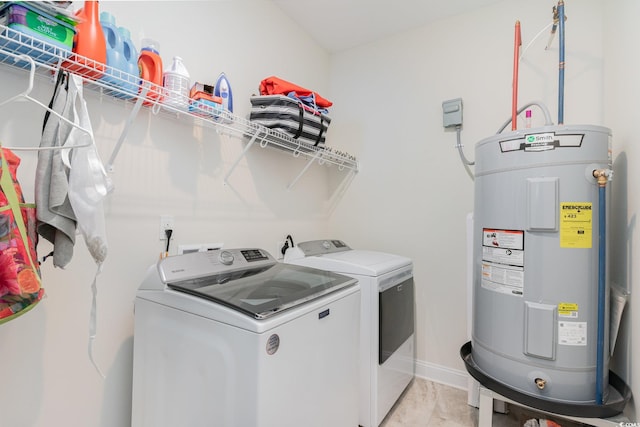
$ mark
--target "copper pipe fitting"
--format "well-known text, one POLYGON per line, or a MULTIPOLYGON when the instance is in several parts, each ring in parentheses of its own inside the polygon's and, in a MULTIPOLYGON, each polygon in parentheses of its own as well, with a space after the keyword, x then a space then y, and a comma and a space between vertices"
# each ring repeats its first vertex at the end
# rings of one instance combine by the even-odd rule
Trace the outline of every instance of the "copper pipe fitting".
POLYGON ((597 180, 599 187, 605 187, 608 179, 608 171, 605 169, 595 169, 597 170, 593 170, 593 175, 597 180))

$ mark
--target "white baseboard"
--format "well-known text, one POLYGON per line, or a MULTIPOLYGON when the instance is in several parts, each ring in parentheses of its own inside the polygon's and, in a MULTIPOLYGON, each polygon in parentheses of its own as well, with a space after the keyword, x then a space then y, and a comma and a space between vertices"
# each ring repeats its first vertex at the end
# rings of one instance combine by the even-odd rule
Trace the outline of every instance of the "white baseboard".
POLYGON ((468 380, 469 376, 466 371, 458 370, 423 361, 417 360, 416 363, 416 376, 427 380, 446 385, 463 390, 467 390, 469 385, 468 380))

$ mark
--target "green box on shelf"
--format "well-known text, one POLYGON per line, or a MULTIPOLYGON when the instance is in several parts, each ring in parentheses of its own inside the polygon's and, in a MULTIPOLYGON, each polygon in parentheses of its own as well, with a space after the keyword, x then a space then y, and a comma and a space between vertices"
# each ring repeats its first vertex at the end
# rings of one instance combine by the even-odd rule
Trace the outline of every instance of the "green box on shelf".
POLYGON ((49 14, 26 2, 0 2, 0 25, 8 28, 3 29, 0 45, 16 54, 26 54, 46 62, 55 61, 56 56, 67 57, 73 47, 73 41, 75 33, 75 28, 71 23, 49 14))

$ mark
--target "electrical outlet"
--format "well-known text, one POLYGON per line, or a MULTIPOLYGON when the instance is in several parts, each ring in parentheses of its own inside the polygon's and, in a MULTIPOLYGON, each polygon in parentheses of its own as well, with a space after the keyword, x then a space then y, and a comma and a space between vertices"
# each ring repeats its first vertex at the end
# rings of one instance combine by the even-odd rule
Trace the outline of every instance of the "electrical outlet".
POLYGON ((174 228, 174 220, 173 216, 167 215, 161 215, 160 217, 159 230, 159 239, 162 240, 166 240, 166 237, 165 230, 169 229, 173 230, 174 228))

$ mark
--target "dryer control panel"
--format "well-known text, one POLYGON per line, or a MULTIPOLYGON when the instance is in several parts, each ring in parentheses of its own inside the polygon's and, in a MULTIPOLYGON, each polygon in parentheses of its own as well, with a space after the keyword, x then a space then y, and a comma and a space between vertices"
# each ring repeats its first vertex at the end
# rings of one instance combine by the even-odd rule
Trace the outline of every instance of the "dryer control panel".
POLYGON ((304 253, 304 256, 313 256, 351 250, 351 248, 342 241, 335 239, 330 239, 326 240, 317 240, 302 242, 297 245, 300 250, 304 253))

